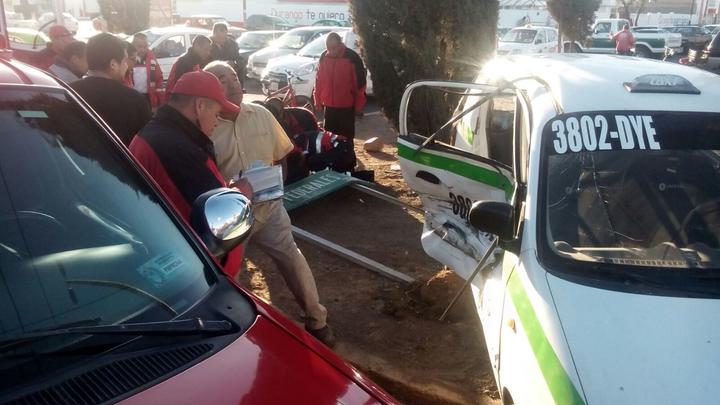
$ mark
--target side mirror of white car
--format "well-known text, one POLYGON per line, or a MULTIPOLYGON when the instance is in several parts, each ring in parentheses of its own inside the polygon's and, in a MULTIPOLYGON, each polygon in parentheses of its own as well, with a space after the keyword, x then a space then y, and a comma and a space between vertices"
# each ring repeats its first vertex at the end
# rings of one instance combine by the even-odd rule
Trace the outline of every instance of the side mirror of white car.
POLYGON ((514 207, 504 202, 492 201, 478 201, 473 204, 469 213, 469 221, 472 226, 481 231, 489 233, 498 236, 501 241, 510 241, 514 238, 513 229, 514 207))

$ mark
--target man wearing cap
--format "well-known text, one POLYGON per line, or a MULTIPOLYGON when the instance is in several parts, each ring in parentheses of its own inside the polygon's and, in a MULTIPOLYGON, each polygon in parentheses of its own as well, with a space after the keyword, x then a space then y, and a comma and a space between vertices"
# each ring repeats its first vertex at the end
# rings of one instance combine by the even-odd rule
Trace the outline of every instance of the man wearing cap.
MULTIPOLYGON (((243 95, 242 86, 234 69, 227 62, 215 61, 208 64, 204 70, 217 76, 224 88, 226 97, 241 107, 239 113, 223 114, 211 136, 217 153, 217 161, 223 178, 231 178, 250 168, 253 161, 261 161, 267 165, 284 164, 284 159, 294 148, 282 127, 267 109, 252 103, 242 103, 243 95)), ((333 346, 335 338, 332 331, 327 324, 327 310, 320 302, 316 284, 311 270, 305 258, 298 248, 293 238, 290 219, 280 199, 258 203, 253 208, 255 219, 254 228, 249 239, 272 259, 305 315, 305 329, 328 346, 333 346)))
POLYGON ((66 46, 74 41, 73 34, 65 27, 61 25, 53 25, 50 29, 48 34, 50 41, 45 48, 36 55, 33 62, 33 65, 46 71, 54 62, 56 57, 62 53, 66 46))
MULTIPOLYGON (((156 182, 183 218, 188 222, 192 205, 197 197, 210 190, 227 186, 216 165, 213 144, 209 138, 218 121, 219 112, 238 113, 240 108, 226 99, 222 85, 214 75, 202 71, 188 72, 179 79, 169 97, 168 103, 160 107, 153 118, 134 138, 129 147, 130 151, 156 182)), ((237 273, 242 262, 242 249, 237 248, 229 254, 224 267, 226 274, 233 276, 237 273)), ((242 184, 230 184, 251 197, 252 191, 242 184)))

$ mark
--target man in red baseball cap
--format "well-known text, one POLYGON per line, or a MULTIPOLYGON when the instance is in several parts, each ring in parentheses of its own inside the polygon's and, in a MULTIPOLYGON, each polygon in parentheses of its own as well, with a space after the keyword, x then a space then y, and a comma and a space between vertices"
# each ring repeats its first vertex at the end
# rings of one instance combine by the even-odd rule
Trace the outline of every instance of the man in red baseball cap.
MULTIPOLYGON (((238 113, 239 107, 226 99, 223 86, 213 74, 201 70, 184 74, 174 87, 167 104, 160 107, 155 116, 133 139, 129 146, 130 151, 157 183, 184 219, 188 221, 192 205, 197 197, 210 190, 228 186, 217 168, 213 144, 209 137, 217 124, 219 112, 238 113)), ((242 248, 238 247, 229 254, 224 265, 225 272, 233 277, 238 272, 242 261, 242 248)), ((228 185, 237 188, 249 197, 253 194, 247 183, 228 185)))
POLYGON ((48 35, 50 40, 45 49, 39 52, 34 58, 33 65, 39 68, 46 70, 53 64, 56 56, 61 54, 67 45, 74 41, 73 35, 67 28, 62 25, 57 24, 50 27, 48 35))

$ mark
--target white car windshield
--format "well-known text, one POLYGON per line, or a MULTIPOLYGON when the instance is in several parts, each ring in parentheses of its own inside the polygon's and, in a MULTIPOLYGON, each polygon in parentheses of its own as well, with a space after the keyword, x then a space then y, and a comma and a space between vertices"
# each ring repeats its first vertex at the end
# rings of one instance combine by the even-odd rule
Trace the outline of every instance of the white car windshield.
POLYGON ((152 44, 158 40, 163 34, 160 32, 150 30, 142 31, 142 33, 146 35, 148 42, 148 44, 152 44))
POLYGON ((298 49, 302 48, 306 43, 307 39, 311 36, 311 33, 303 31, 299 31, 295 32, 289 32, 280 37, 273 45, 281 48, 298 49))
POLYGON ((324 35, 312 41, 304 47, 298 52, 298 56, 313 57, 313 58, 320 57, 322 53, 326 50, 326 41, 327 35, 324 35))
POLYGON ((533 43, 536 35, 537 31, 533 29, 513 29, 504 35, 500 40, 502 42, 524 43, 528 44, 533 43))
POLYGON ((273 38, 275 36, 271 33, 264 33, 248 32, 242 34, 240 38, 237 41, 239 48, 255 49, 259 49, 267 46, 273 38))
POLYGON ((650 268, 694 268, 707 269, 720 267, 720 129, 720 114, 636 112, 568 114, 551 121, 544 130, 543 164, 544 196, 541 209, 545 218, 545 230, 541 231, 549 248, 555 255, 575 261, 650 268))

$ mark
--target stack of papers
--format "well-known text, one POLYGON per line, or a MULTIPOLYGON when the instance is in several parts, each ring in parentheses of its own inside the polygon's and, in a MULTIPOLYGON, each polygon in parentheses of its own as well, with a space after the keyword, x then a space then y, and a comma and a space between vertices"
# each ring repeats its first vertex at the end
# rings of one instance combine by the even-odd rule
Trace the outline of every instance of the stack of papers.
POLYGON ((246 179, 252 187, 254 192, 252 201, 256 203, 277 199, 282 197, 284 193, 282 167, 278 165, 272 166, 253 167, 243 172, 241 178, 246 179))

